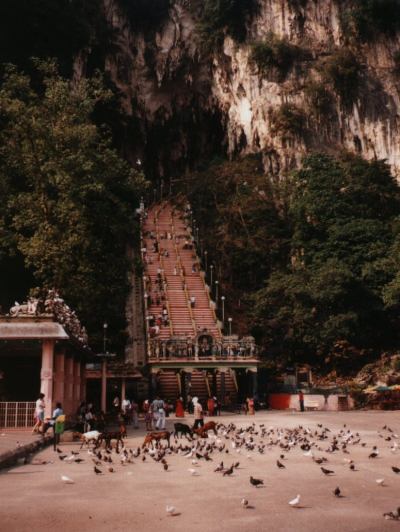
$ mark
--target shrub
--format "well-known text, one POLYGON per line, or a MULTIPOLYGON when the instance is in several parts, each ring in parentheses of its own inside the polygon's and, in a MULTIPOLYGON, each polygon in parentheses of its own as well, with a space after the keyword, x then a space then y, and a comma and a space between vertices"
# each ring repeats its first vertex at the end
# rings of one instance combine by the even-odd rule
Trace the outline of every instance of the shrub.
POLYGON ((267 36, 265 41, 256 42, 252 44, 251 55, 251 59, 257 66, 261 75, 267 78, 276 78, 279 82, 286 77, 294 62, 301 54, 300 48, 288 42, 285 38, 281 39, 272 33, 267 36))
POLYGON ((333 110, 333 97, 330 91, 326 87, 323 83, 315 81, 310 81, 305 87, 305 96, 307 101, 310 108, 311 113, 318 117, 331 115, 333 110))
POLYGON ((270 118, 272 126, 272 132, 276 134, 300 136, 304 133, 306 124, 306 118, 303 110, 293 104, 287 103, 283 103, 279 109, 272 111, 270 118))
POLYGON ((222 46, 225 35, 230 35, 235 41, 242 42, 246 37, 247 31, 246 24, 251 16, 258 10, 258 0, 201 0, 201 5, 199 15, 199 21, 198 28, 203 49, 207 52, 219 49, 222 46))
POLYGON ((366 41, 381 33, 392 36, 400 29, 400 0, 353 0, 351 7, 343 12, 342 19, 342 26, 344 33, 349 32, 359 39, 366 41))
POLYGON ((361 66, 352 51, 347 48, 342 48, 337 51, 328 58, 322 66, 322 74, 326 81, 331 84, 334 90, 341 98, 344 104, 351 104, 355 99, 357 95, 361 78, 361 66))

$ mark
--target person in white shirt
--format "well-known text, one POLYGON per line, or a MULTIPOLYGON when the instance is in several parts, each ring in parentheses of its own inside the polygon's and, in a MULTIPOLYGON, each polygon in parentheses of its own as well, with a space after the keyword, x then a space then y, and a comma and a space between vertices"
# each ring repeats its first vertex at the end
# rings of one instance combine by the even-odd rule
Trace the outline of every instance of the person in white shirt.
POLYGON ((33 428, 32 433, 38 433, 42 432, 43 429, 44 419, 45 404, 44 400, 45 394, 41 393, 40 393, 38 398, 36 402, 35 411, 35 424, 33 428))

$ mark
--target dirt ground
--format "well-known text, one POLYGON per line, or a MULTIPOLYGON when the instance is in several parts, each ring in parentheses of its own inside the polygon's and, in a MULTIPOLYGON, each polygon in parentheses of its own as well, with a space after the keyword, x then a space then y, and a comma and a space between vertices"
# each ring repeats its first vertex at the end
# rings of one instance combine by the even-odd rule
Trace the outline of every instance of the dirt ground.
MULTIPOLYGON (((0 472, 0 530, 9 532, 62 531, 173 531, 177 530, 200 531, 273 531, 376 532, 400 529, 400 521, 385 520, 382 514, 400 507, 400 474, 393 473, 391 466, 400 466, 400 451, 393 452, 390 448, 394 440, 400 445, 400 412, 291 413, 281 412, 258 412, 255 417, 237 416, 222 417, 217 420, 244 428, 253 422, 269 427, 292 428, 301 425, 314 432, 320 424, 330 429, 329 439, 316 442, 324 451, 313 450, 315 457, 328 457, 325 467, 334 471, 335 475, 325 476, 318 465, 296 445, 289 452, 283 451, 285 469, 278 469, 276 462, 282 452, 278 445, 266 446, 263 455, 259 451, 233 448, 231 434, 218 436, 226 446, 224 450, 211 452, 212 462, 201 459, 193 466, 192 459, 177 454, 167 455, 168 472, 148 455, 144 463, 140 457, 133 459, 133 464, 121 465, 119 455, 112 453, 114 473, 108 471, 109 464, 101 466, 102 474, 96 476, 92 459, 84 449, 78 455, 85 460, 81 463, 65 463, 50 447, 36 455, 34 460, 51 462, 43 465, 27 464, 0 472), (339 451, 327 453, 331 438, 340 429, 360 433, 361 443, 348 446, 350 455, 339 451), (234 462, 241 462, 231 477, 214 471, 222 459, 227 468, 234 462), (250 475, 264 480, 264 487, 256 488, 249 483, 250 475), (287 503, 298 494, 302 495, 300 508, 292 508, 287 503), (177 516, 167 516, 166 505, 174 505, 177 516), (374 444, 379 448, 378 458, 368 458, 374 444), (69 485, 61 481, 61 475, 68 475, 75 483, 69 485), (344 497, 336 498, 332 492, 338 485, 344 497), (345 459, 355 461, 355 471, 351 471, 345 459), (242 508, 241 498, 248 499, 250 508, 242 508), (381 428, 387 424, 399 438, 394 438, 392 433, 381 428), (375 483, 378 478, 385 478, 384 487, 375 483), (196 469, 194 477, 187 469, 196 469)), ((143 441, 144 431, 130 429, 126 446, 135 450, 143 441)), ((65 455, 79 450, 79 444, 66 443, 60 446, 65 455)), ((257 444, 260 440, 260 432, 252 437, 257 444)), ((174 419, 168 419, 168 426, 172 427, 174 419)), ((262 441, 269 442, 266 435, 262 441)))

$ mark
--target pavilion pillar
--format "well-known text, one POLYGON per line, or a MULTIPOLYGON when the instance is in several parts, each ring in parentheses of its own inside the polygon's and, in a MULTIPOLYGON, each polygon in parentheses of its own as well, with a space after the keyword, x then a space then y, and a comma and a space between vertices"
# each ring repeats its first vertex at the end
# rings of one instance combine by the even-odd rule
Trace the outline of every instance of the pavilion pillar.
POLYGON ((63 349, 55 354, 55 371, 53 387, 53 392, 54 402, 60 402, 64 408, 64 404, 65 372, 65 348, 61 348, 63 349))
POLYGON ((253 398, 257 398, 258 394, 258 379, 257 368, 251 368, 247 371, 249 371, 250 377, 250 391, 251 395, 253 398))
POLYGON ((86 363, 82 361, 81 364, 81 384, 80 397, 79 401, 81 402, 86 400, 86 383, 87 385, 86 378, 86 363))
POLYGON ((73 359, 73 412, 77 412, 76 411, 80 403, 81 393, 81 364, 80 360, 73 359))
POLYGON ((106 358, 103 358, 102 361, 101 382, 101 411, 105 413, 106 413, 107 409, 106 399, 107 397, 107 362, 106 358))
POLYGON ((54 340, 49 340, 47 339, 42 341, 42 353, 41 376, 41 391, 45 396, 45 416, 51 416, 52 412, 53 402, 53 376, 54 354, 54 340))
POLYGON ((73 380, 74 376, 73 372, 74 364, 74 358, 70 355, 66 357, 65 370, 65 379, 64 396, 64 400, 65 404, 64 411, 67 415, 74 413, 73 410, 74 407, 73 402, 73 380))
POLYGON ((121 384, 121 404, 126 397, 126 378, 124 377, 122 377, 121 384))

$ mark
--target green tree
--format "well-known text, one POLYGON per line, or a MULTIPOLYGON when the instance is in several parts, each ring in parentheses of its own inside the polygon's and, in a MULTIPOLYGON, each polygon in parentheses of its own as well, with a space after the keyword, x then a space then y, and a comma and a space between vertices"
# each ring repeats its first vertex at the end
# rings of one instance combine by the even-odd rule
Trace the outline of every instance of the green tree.
POLYGON ((323 363, 338 341, 345 341, 364 351, 395 347, 396 340, 393 317, 385 306, 384 293, 387 301, 395 299, 396 284, 395 267, 389 255, 395 240, 395 221, 400 205, 399 189, 386 164, 376 161, 369 163, 359 158, 347 156, 337 160, 325 155, 315 155, 307 158, 302 169, 293 174, 294 190, 289 214, 293 230, 291 241, 291 258, 285 269, 275 269, 263 288, 253 296, 253 322, 257 332, 272 352, 295 359, 323 363))
POLYGON ((127 274, 126 247, 135 230, 135 208, 144 185, 144 179, 119 157, 112 147, 107 133, 93 124, 91 117, 97 103, 112 97, 111 93, 105 90, 100 78, 73 83, 62 78, 53 63, 36 62, 34 91, 29 77, 8 66, 5 71, 0 92, 0 184, 4 200, 0 209, 0 248, 5 254, 17 250, 24 258, 26 267, 32 269, 38 282, 46 286, 58 288, 92 333, 99 330, 104 319, 110 321, 110 330, 115 332, 120 346, 124 327, 124 308, 127 289, 127 274))

